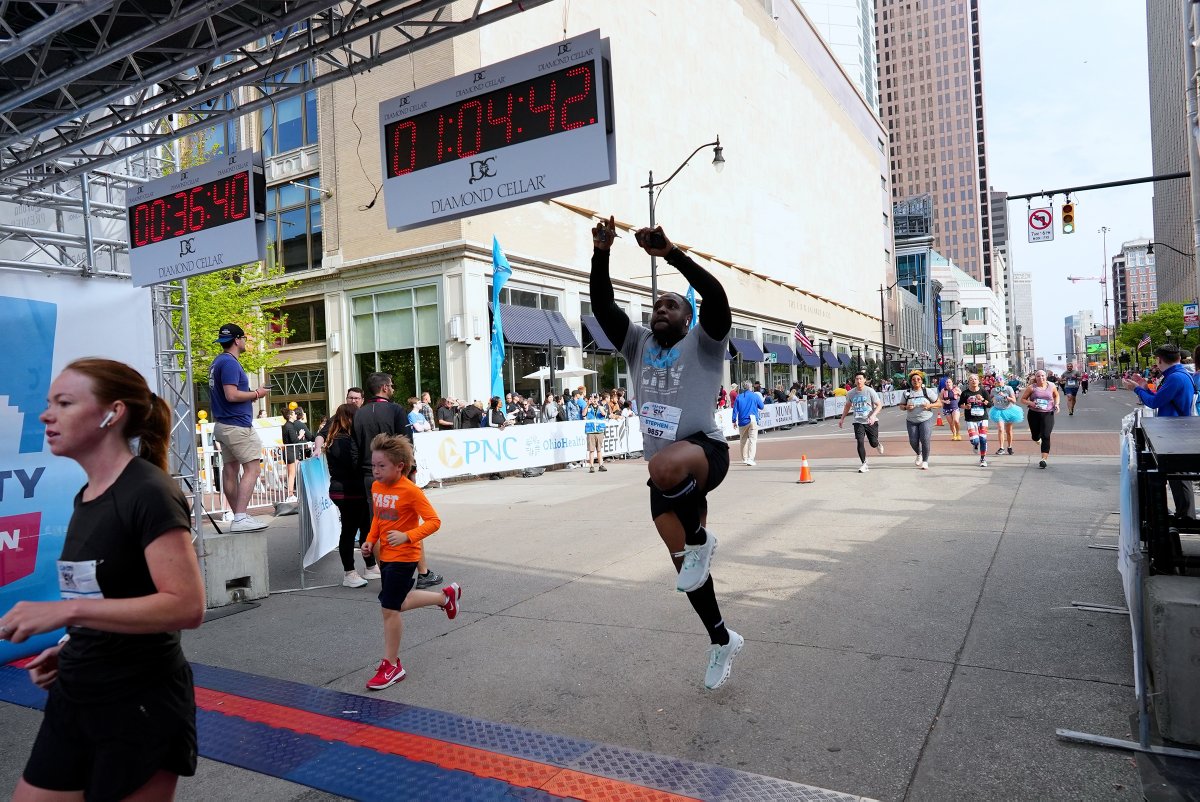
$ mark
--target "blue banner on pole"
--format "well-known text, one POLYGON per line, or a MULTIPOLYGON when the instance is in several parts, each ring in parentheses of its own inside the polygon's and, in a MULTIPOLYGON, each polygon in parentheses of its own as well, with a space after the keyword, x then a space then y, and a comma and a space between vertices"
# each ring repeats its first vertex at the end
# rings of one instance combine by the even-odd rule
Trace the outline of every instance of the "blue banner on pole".
POLYGON ((493 256, 493 273, 492 306, 493 321, 491 335, 491 395, 503 398, 505 394, 503 375, 503 366, 505 354, 500 299, 501 290, 512 273, 511 267, 495 236, 494 235, 492 252, 493 256))
POLYGON ((691 307, 691 318, 689 328, 694 328, 698 322, 698 310, 696 304, 694 288, 689 283, 689 285, 686 297, 688 302, 691 307))

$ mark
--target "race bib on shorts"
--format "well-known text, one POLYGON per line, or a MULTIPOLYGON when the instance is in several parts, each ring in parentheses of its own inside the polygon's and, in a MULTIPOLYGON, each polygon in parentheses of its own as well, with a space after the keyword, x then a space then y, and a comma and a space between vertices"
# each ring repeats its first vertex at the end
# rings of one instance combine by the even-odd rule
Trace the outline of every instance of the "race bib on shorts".
POLYGON ((682 412, 680 408, 659 403, 647 402, 641 405, 641 426, 643 435, 667 441, 675 441, 678 433, 678 425, 682 412))
POLYGON ((98 562, 94 560, 88 561, 60 561, 57 564, 60 594, 63 599, 89 598, 96 599, 104 598, 97 579, 96 570, 98 562))

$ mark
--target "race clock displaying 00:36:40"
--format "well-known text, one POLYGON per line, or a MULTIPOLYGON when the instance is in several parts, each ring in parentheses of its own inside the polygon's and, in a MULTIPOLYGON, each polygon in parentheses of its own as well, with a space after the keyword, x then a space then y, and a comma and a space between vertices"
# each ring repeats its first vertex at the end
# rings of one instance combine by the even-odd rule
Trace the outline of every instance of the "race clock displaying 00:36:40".
POLYGON ((164 196, 140 202, 129 209, 130 247, 135 248, 199 232, 249 217, 253 212, 250 201, 250 171, 243 171, 164 196))
POLYGON ((597 123, 597 84, 593 61, 527 80, 388 124, 384 132, 387 177, 396 177, 448 162, 597 123))

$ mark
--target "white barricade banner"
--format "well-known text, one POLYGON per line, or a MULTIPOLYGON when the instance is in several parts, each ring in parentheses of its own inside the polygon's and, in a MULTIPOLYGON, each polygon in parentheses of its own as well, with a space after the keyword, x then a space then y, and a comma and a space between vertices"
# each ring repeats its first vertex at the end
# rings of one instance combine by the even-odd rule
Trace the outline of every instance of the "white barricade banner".
POLYGON ((340 536, 340 512, 329 497, 330 476, 325 458, 321 456, 302 460, 298 466, 298 479, 300 526, 308 544, 303 557, 302 567, 307 568, 338 547, 340 536))
POLYGON ((846 404, 846 400, 845 396, 838 396, 823 399, 824 409, 823 410, 825 418, 837 417, 840 416, 846 404))
POLYGON ((1136 413, 1132 413, 1123 420, 1120 490, 1120 526, 1118 546, 1118 569, 1121 576, 1126 603, 1130 615, 1134 660, 1135 690, 1139 700, 1147 680, 1143 675, 1145 662, 1143 633, 1142 566, 1141 536, 1139 522, 1138 467, 1138 456, 1133 429, 1137 424, 1136 413))
POLYGON ((793 425, 799 421, 796 410, 797 404, 790 402, 766 404, 759 417, 759 429, 767 429, 793 425))

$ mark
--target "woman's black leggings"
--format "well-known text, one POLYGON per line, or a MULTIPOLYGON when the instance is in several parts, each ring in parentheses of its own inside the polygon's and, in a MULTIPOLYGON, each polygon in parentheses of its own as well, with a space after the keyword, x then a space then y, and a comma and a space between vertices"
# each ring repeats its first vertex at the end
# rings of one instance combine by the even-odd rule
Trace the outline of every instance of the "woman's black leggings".
POLYGON ((1049 454, 1051 450, 1051 435, 1054 425, 1054 413, 1029 410, 1028 421, 1032 441, 1041 441, 1041 453, 1049 454))
MULTIPOLYGON (((360 545, 365 540, 370 530, 371 522, 370 507, 367 498, 352 498, 331 499, 340 512, 341 520, 341 529, 338 549, 344 572, 354 570, 354 553, 356 546, 356 534, 360 545)), ((375 566, 374 556, 367 556, 365 562, 368 568, 375 566)))

